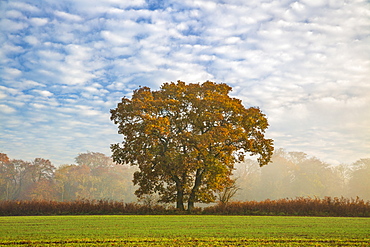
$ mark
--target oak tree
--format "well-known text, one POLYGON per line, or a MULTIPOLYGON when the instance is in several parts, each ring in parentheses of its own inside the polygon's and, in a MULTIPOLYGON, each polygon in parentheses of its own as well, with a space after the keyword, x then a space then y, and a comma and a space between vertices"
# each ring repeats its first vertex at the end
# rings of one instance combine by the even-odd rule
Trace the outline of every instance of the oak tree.
POLYGON ((246 154, 259 155, 258 160, 260 166, 268 164, 273 152, 273 140, 264 138, 264 133, 268 126, 267 118, 257 107, 244 108, 241 100, 228 96, 232 88, 226 84, 207 81, 203 83, 187 84, 179 80, 178 82, 164 83, 159 90, 153 91, 147 87, 142 87, 134 91, 131 99, 123 97, 117 108, 111 110, 111 120, 118 125, 118 133, 123 135, 123 143, 111 144, 113 160, 120 164, 129 164, 138 166, 139 170, 134 173, 134 184, 139 186, 136 195, 140 197, 149 194, 158 193, 162 202, 175 202, 178 209, 184 210, 184 203, 188 202, 188 211, 193 208, 195 202, 213 202, 216 198, 216 192, 221 190, 233 183, 231 177, 235 162, 243 160, 246 154))

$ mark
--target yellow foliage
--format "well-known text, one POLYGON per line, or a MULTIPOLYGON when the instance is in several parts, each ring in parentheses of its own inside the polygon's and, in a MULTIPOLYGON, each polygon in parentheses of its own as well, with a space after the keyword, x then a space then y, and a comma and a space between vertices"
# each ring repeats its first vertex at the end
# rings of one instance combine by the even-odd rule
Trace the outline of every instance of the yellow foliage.
POLYGON ((203 83, 187 84, 179 80, 178 82, 164 83, 159 91, 152 91, 146 87, 135 90, 131 99, 123 98, 116 108, 111 110, 111 120, 118 124, 119 132, 125 137, 121 145, 112 145, 113 157, 117 163, 131 163, 139 166, 140 171, 133 181, 140 186, 140 194, 159 192, 162 196, 163 201, 177 201, 178 206, 186 199, 192 203, 196 201, 208 202, 212 200, 215 191, 222 190, 229 182, 229 177, 232 172, 234 163, 243 159, 247 152, 257 156, 261 166, 267 164, 270 160, 273 150, 272 140, 264 138, 264 132, 268 125, 265 115, 257 107, 245 108, 239 99, 232 98, 228 95, 232 88, 224 83, 219 84, 208 81, 203 83))

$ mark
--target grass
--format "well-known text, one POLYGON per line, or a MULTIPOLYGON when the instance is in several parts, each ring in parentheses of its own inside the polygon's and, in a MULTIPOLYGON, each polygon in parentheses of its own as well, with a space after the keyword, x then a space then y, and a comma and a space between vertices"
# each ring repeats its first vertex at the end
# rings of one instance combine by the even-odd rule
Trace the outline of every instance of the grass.
POLYGON ((254 245, 280 245, 284 246, 321 245, 331 246, 346 245, 352 245, 365 246, 370 244, 370 218, 321 217, 253 216, 226 216, 204 215, 185 215, 157 216, 153 215, 143 216, 134 215, 118 216, 103 216, 30 216, 0 217, 0 245, 51 246, 91 246, 95 245, 106 246, 119 245, 146 246, 219 246, 254 245))

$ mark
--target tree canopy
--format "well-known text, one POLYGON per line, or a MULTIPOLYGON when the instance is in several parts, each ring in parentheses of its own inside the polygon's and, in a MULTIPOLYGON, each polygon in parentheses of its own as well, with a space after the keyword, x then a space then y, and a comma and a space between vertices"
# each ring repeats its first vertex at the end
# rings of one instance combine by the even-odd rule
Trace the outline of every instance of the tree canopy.
POLYGON ((123 143, 111 144, 113 160, 120 164, 128 163, 139 168, 134 174, 134 183, 140 187, 135 194, 140 197, 146 194, 158 193, 162 202, 176 202, 177 208, 184 210, 184 204, 187 200, 189 211, 193 208, 195 202, 211 202, 215 200, 215 193, 232 184, 231 176, 236 162, 244 160, 245 154, 258 155, 258 161, 260 166, 268 164, 273 152, 273 140, 264 138, 264 133, 268 126, 267 117, 256 107, 245 108, 240 100, 229 96, 232 88, 226 84, 207 81, 203 83, 187 84, 179 80, 178 82, 164 83, 159 90, 153 91, 147 87, 142 87, 134 91, 131 99, 123 97, 117 108, 111 110, 111 120, 118 125, 118 133, 123 135, 123 143))

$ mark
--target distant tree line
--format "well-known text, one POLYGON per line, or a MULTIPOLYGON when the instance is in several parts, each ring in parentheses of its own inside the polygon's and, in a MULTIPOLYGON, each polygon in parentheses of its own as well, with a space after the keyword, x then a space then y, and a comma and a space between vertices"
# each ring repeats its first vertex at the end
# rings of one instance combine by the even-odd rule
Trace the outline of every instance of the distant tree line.
MULTIPOLYGON (((218 193, 218 200, 226 203, 230 201, 260 201, 268 199, 274 200, 284 198, 307 197, 314 197, 323 198, 327 196, 336 197, 359 198, 370 201, 370 159, 362 159, 352 164, 334 166, 301 152, 288 152, 283 149, 279 149, 274 152, 271 163, 261 168, 256 161, 250 160, 237 164, 234 172, 235 184, 218 193)), ((76 158, 76 164, 55 166, 47 159, 37 158, 30 162, 16 159, 10 159, 6 154, 0 153, 0 200, 37 200, 72 201, 81 199, 98 200, 109 200, 131 202, 138 200, 134 194, 135 189, 132 182, 136 168, 125 165, 117 165, 108 157, 101 153, 88 152, 79 154, 76 158)), ((156 200, 155 196, 147 197, 143 202, 149 204, 156 200)))
POLYGON ((44 200, 67 201, 82 199, 105 199, 131 201, 136 200, 133 193, 132 178, 133 168, 126 166, 116 166, 110 158, 101 153, 88 152, 80 154, 76 157, 76 164, 67 165, 63 165, 56 167, 48 160, 41 158, 37 158, 30 162, 21 160, 11 159, 5 154, 0 153, 0 200, 44 200))
POLYGON ((274 152, 271 164, 260 168, 256 161, 250 160, 238 164, 234 175, 236 179, 236 185, 239 189, 234 198, 240 201, 254 200, 258 201, 268 199, 274 200, 283 198, 306 197, 315 197, 324 198, 325 196, 354 198, 359 197, 365 200, 370 200, 370 159, 361 159, 354 163, 347 165, 343 164, 334 166, 324 162, 315 157, 310 156, 302 152, 288 152, 283 149, 279 149, 274 152))

